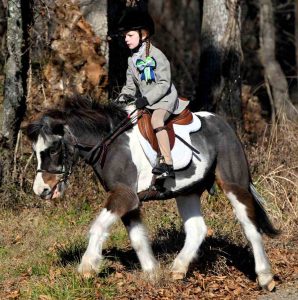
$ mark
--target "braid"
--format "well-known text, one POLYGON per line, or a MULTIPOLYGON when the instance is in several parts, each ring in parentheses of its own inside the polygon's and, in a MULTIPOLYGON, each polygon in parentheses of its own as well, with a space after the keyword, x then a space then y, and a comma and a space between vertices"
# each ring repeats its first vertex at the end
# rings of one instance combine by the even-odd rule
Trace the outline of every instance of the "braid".
POLYGON ((150 45, 150 39, 149 37, 146 41, 146 57, 150 56, 149 55, 150 45))

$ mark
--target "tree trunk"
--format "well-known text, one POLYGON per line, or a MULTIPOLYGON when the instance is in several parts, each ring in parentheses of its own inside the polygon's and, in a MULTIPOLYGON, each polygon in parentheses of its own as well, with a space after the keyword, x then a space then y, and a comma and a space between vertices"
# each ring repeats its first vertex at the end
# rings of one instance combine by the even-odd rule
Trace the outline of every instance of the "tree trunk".
POLYGON ((81 10, 84 17, 91 25, 96 35, 100 37, 101 41, 100 49, 106 60, 107 64, 106 66, 108 67, 109 55, 109 50, 107 40, 108 27, 107 12, 108 0, 77 0, 73 2, 80 4, 79 5, 81 10))
POLYGON ((5 45, 6 27, 6 10, 5 3, 1 0, 0 1, 0 73, 4 72, 3 71, 3 67, 5 59, 5 45))
POLYGON ((261 49, 260 54, 265 73, 265 80, 267 83, 267 88, 269 96, 272 100, 273 108, 272 106, 273 114, 277 116, 279 120, 287 119, 294 120, 298 120, 298 112, 290 100, 287 81, 279 63, 277 61, 275 55, 275 30, 272 4, 271 0, 260 0, 260 47, 261 49))
POLYGON ((242 57, 240 34, 240 13, 241 9, 239 0, 206 0, 203 5, 203 12, 201 38, 201 49, 199 87, 198 94, 200 107, 205 110, 217 112, 226 118, 229 123, 235 128, 240 126, 242 121, 241 96, 241 84, 240 69, 242 57))
POLYGON ((297 90, 298 88, 298 3, 296 0, 295 5, 295 49, 296 65, 296 73, 297 79, 296 84, 297 90))
POLYGON ((20 125, 25 113, 26 105, 25 94, 26 96, 26 80, 28 68, 28 37, 27 35, 28 31, 27 24, 28 26, 29 17, 31 17, 30 5, 30 1, 24 0, 9 0, 7 4, 8 17, 7 20, 7 47, 8 57, 6 65, 4 95, 3 112, 2 135, 2 163, 4 182, 8 183, 11 179, 11 172, 13 157, 13 150, 16 143, 16 139, 19 131, 20 125))
POLYGON ((200 50, 199 44, 200 26, 200 9, 198 0, 175 0, 171 1, 161 0, 152 0, 148 2, 148 9, 155 22, 156 33, 153 37, 153 43, 165 53, 171 64, 172 79, 178 91, 179 95, 189 98, 195 98, 196 86, 198 79, 198 74, 200 50))

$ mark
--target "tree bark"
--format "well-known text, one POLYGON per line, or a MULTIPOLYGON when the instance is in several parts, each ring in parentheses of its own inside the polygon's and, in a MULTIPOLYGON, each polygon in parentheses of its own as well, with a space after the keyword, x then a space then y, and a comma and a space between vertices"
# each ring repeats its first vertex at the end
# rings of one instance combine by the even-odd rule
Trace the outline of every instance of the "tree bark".
POLYGON ((6 19, 6 10, 5 3, 1 0, 0 0, 0 71, 2 74, 3 70, 2 70, 4 63, 5 59, 5 45, 6 27, 7 24, 6 19))
POLYGON ((295 50, 296 66, 296 73, 297 79, 296 84, 297 90, 298 88, 298 3, 296 0, 295 5, 295 50))
POLYGON ((273 8, 271 0, 260 0, 260 52, 261 60, 265 73, 265 81, 268 83, 267 86, 269 97, 271 96, 273 104, 272 110, 279 120, 289 119, 294 121, 298 119, 298 111, 291 102, 289 95, 287 81, 279 63, 277 61, 275 55, 276 44, 275 37, 275 30, 273 12, 273 8))
POLYGON ((30 12, 30 1, 24 0, 9 0, 7 4, 7 47, 8 57, 6 65, 4 95, 2 133, 2 161, 3 175, 5 182, 9 182, 11 179, 11 172, 13 157, 13 150, 16 143, 16 139, 19 131, 21 122, 24 116, 26 108, 26 102, 25 98, 26 92, 26 80, 28 68, 28 57, 29 53, 28 48, 28 21, 31 15, 30 12))
POLYGON ((100 49, 105 58, 107 63, 106 67, 108 67, 109 55, 109 49, 107 41, 108 25, 108 21, 107 17, 108 11, 108 0, 75 0, 74 2, 79 4, 81 10, 84 17, 91 25, 96 35, 100 37, 101 41, 100 49))
POLYGON ((201 51, 199 85, 198 93, 200 108, 206 110, 216 112, 223 116, 234 128, 241 127, 242 122, 241 95, 241 81, 240 70, 242 55, 240 33, 240 18, 241 8, 239 0, 216 0, 210 1, 206 0, 203 5, 203 13, 201 37, 201 51))
POLYGON ((178 91, 179 95, 189 98, 193 98, 193 104, 196 104, 195 95, 198 78, 198 74, 200 51, 199 43, 200 33, 200 8, 198 0, 176 0, 172 1, 160 0, 152 0, 148 2, 148 9, 155 22, 156 32, 152 39, 153 43, 165 53, 171 64, 172 79, 178 91))

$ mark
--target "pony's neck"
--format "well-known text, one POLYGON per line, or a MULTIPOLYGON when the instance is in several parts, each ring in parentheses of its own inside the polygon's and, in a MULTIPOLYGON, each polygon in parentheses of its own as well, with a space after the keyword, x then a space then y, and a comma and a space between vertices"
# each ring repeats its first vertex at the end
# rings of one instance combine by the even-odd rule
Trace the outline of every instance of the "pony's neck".
POLYGON ((70 130, 73 134, 79 144, 84 145, 96 145, 112 133, 119 124, 121 122, 127 117, 127 113, 123 110, 116 106, 112 104, 110 105, 99 105, 97 109, 86 111, 80 111, 74 112, 68 116, 66 121, 69 126, 70 130))

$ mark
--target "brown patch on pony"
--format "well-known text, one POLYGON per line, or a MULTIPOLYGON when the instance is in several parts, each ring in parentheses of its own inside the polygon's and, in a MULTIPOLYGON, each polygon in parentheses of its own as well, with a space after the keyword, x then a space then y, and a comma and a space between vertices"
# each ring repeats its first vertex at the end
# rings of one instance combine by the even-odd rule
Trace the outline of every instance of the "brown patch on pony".
POLYGON ((117 214, 120 217, 122 217, 127 214, 127 213, 136 209, 139 207, 139 200, 137 195, 132 189, 125 185, 120 183, 118 183, 113 189, 110 193, 110 194, 104 206, 105 207, 110 211, 117 214))
POLYGON ((232 192, 236 197, 238 201, 244 205, 245 205, 248 217, 257 228, 259 227, 258 224, 256 217, 255 205, 255 201, 252 195, 249 191, 249 190, 242 187, 234 183, 225 182, 220 175, 221 175, 217 169, 216 174, 216 182, 219 187, 223 190, 226 195, 230 192, 232 192))
POLYGON ((42 175, 43 181, 50 186, 51 190, 52 189, 56 186, 60 179, 58 175, 45 172, 43 172, 42 175))

